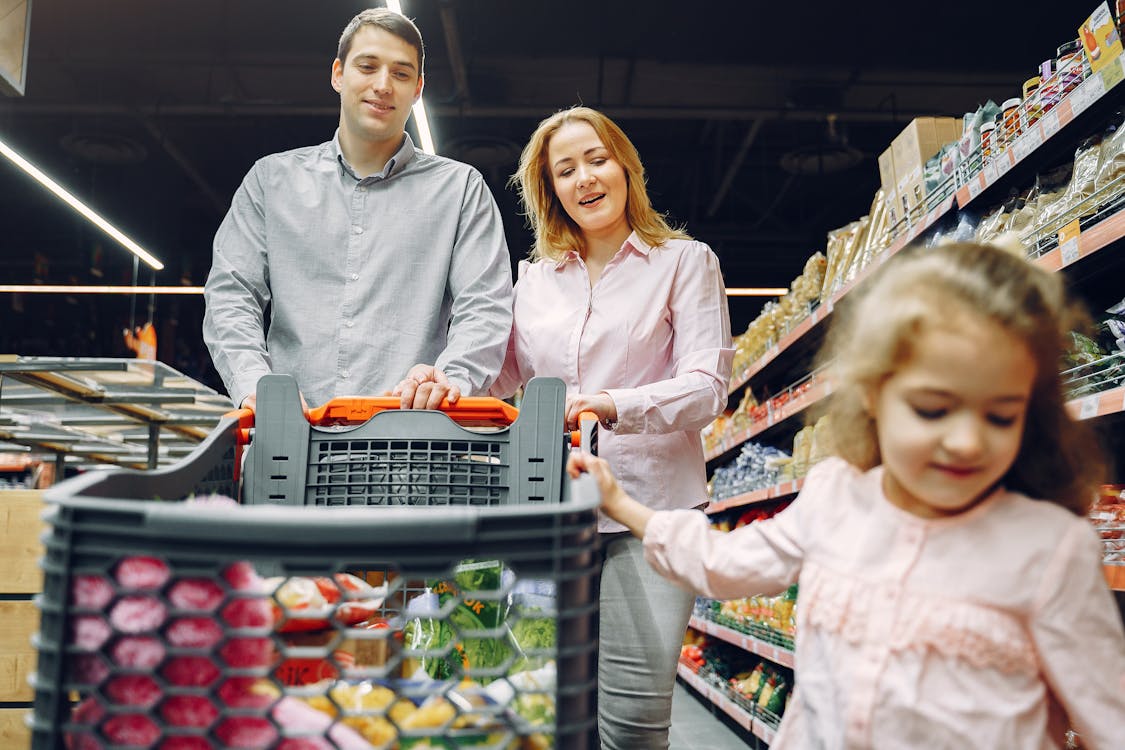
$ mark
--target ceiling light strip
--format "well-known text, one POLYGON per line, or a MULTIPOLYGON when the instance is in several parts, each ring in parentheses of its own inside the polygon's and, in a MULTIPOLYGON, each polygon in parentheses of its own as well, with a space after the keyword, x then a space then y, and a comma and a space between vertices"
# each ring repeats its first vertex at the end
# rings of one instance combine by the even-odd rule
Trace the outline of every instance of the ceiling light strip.
POLYGON ((137 256, 155 270, 162 270, 165 265, 73 195, 7 145, 4 141, 0 140, 0 153, 53 193, 69 206, 137 256))
POLYGON ((54 293, 77 294, 159 294, 182 295, 203 295, 204 286, 159 286, 97 285, 57 285, 33 284, 31 285, 0 285, 0 293, 54 293))
MULTIPOLYGON (((432 154, 436 153, 428 118, 423 99, 419 97, 418 101, 413 105, 412 110, 417 128, 422 150, 427 153, 432 154)), ((390 10, 404 16, 399 0, 386 0, 386 7, 390 10)))

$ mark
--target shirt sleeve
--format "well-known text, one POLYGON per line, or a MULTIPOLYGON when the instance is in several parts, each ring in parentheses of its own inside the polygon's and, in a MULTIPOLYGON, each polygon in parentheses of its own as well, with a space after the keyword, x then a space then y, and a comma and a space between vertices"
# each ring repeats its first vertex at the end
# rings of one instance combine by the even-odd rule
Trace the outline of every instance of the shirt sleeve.
POLYGON ((697 247, 683 253, 668 303, 674 333, 673 354, 675 373, 671 378, 637 387, 605 390, 614 402, 618 416, 615 431, 619 433, 663 433, 701 429, 714 420, 726 407, 734 351, 732 344, 726 294, 717 258, 707 245, 696 243, 697 247))
POLYGON ((502 368, 512 326, 512 282, 509 256, 500 215, 492 196, 479 173, 473 171, 468 183, 449 271, 449 290, 452 300, 451 315, 447 344, 435 364, 468 395, 485 395, 502 368))
POLYGON ((1101 546, 1095 532, 1084 519, 1075 519, 1062 541, 1041 582, 1031 623, 1031 632, 1045 677, 1082 739, 1083 747, 1098 750, 1119 749, 1125 727, 1125 633, 1114 601, 1103 576, 1101 546))
POLYGON ((770 519, 754 522, 730 532, 712 530, 708 516, 699 510, 658 511, 648 522, 643 542, 646 560, 658 573, 694 591, 713 598, 726 599, 781 592, 797 580, 806 555, 806 507, 815 500, 818 484, 810 473, 804 489, 789 507, 770 519))
POLYGON ((259 161, 247 175, 233 197, 232 204, 215 236, 212 266, 204 289, 205 307, 203 336, 216 368, 236 406, 254 392, 259 378, 273 370, 266 346, 264 315, 271 298, 268 274, 263 194, 260 171, 265 165, 259 161))

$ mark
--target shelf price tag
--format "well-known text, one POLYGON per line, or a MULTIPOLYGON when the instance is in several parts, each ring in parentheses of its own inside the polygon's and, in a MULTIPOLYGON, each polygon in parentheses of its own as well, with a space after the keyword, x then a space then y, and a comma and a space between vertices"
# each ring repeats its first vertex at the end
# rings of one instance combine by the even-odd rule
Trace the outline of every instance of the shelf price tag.
POLYGON ((1060 127, 1060 122, 1059 109, 1053 108, 1046 113, 1040 121, 1040 125, 1044 139, 1049 138, 1059 131, 1060 127))
POLYGON ((1093 418, 1098 415, 1099 396, 1096 394, 1086 397, 1081 401, 1079 413, 1079 419, 1083 420, 1093 418))
POLYGON ((1080 258, 1079 244, 1080 228, 1079 219, 1076 219, 1060 229, 1058 235, 1058 240, 1061 256, 1062 265, 1065 266, 1072 264, 1080 258))
POLYGON ((1125 55, 1118 58, 1118 64, 1110 65, 1102 70, 1101 74, 1104 82, 1104 86, 1107 91, 1111 89, 1125 79, 1125 55))

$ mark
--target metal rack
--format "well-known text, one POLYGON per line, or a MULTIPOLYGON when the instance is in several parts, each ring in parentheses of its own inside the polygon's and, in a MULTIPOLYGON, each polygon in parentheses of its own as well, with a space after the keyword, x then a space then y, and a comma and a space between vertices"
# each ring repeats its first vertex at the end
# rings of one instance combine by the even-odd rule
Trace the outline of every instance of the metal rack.
POLYGON ((62 478, 65 466, 87 468, 102 463, 151 470, 177 462, 203 440, 232 405, 229 398, 160 362, 147 360, 102 358, 39 357, 0 354, 0 451, 53 453, 58 477, 62 478))

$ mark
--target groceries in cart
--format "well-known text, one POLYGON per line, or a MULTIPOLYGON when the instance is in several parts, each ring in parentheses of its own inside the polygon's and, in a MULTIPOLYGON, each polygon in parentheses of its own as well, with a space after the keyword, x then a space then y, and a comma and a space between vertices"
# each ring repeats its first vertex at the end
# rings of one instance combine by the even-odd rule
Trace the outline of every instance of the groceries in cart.
POLYGON ((374 586, 354 574, 261 577, 248 562, 230 563, 215 576, 175 573, 158 557, 123 557, 108 575, 78 575, 72 580, 70 638, 76 682, 91 689, 70 715, 66 744, 73 750, 122 746, 188 750, 213 747, 260 748, 404 748, 447 747, 442 737, 456 737, 455 747, 550 748, 555 717, 556 653, 553 582, 520 580, 499 561, 469 561, 457 566, 449 580, 435 580, 413 595, 402 614, 387 620, 386 598, 409 593, 392 582, 374 586), (377 637, 362 638, 370 627, 377 637))

